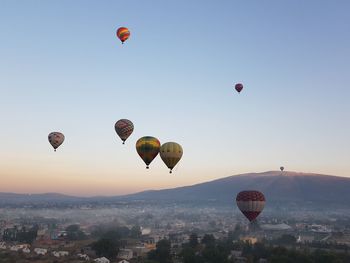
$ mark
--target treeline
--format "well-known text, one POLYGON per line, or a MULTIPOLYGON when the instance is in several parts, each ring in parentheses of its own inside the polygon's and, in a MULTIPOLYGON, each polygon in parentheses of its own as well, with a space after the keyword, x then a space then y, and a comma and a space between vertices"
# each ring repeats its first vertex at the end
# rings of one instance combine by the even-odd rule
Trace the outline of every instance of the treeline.
POLYGON ((6 241, 16 241, 24 243, 32 244, 35 240, 37 236, 38 226, 35 226, 29 229, 24 228, 26 227, 20 228, 20 229, 15 226, 14 228, 9 228, 4 230, 2 237, 3 240, 6 241))
POLYGON ((90 246, 95 251, 97 256, 103 256, 110 259, 110 260, 114 260, 119 252, 119 248, 124 246, 123 240, 127 238, 137 238, 141 237, 141 230, 140 226, 134 226, 130 228, 122 226, 117 226, 112 228, 109 226, 101 226, 96 228, 92 234, 93 236, 99 239, 90 246))
MULTIPOLYGON (((340 253, 318 249, 313 251, 307 249, 299 250, 295 247, 289 250, 285 247, 273 245, 268 243, 257 243, 253 245, 247 242, 235 241, 229 237, 223 240, 216 240, 213 235, 206 235, 199 241, 197 234, 191 234, 189 242, 183 245, 180 254, 176 255, 171 251, 171 244, 169 240, 162 240, 157 243, 156 250, 149 252, 146 263, 171 263, 176 259, 181 262, 186 263, 232 263, 240 261, 244 257, 248 263, 254 263, 260 260, 272 263, 323 263, 335 263, 350 262, 350 256, 348 252, 340 253), (238 252, 238 256, 231 253, 231 251, 238 252)), ((286 236, 279 238, 287 243, 293 242, 293 238, 286 236)), ((231 238, 233 236, 231 232, 231 238)))

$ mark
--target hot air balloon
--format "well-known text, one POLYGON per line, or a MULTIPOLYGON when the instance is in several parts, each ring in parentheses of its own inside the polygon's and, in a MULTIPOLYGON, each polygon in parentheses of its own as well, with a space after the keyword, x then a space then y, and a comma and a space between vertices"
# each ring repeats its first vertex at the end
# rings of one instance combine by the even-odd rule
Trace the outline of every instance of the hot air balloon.
POLYGON ((284 170, 284 167, 282 166, 281 165, 280 169, 283 173, 284 170))
POLYGON ((130 32, 128 28, 124 27, 120 27, 120 29, 119 27, 116 33, 117 37, 121 40, 122 44, 129 38, 130 34, 130 32))
POLYGON ((175 142, 167 142, 162 145, 160 149, 160 156, 163 161, 170 170, 170 173, 172 173, 172 170, 180 160, 183 154, 183 151, 182 146, 175 142))
POLYGON ((160 149, 160 143, 158 139, 150 136, 146 136, 141 138, 136 142, 136 148, 137 152, 142 159, 145 163, 146 164, 146 168, 149 169, 149 165, 158 154, 160 149))
POLYGON ((119 119, 115 124, 115 130, 116 132, 123 142, 124 145, 126 140, 130 135, 131 135, 134 129, 134 125, 133 124, 130 120, 126 119, 119 119))
POLYGON ((65 137, 62 133, 58 132, 53 132, 48 135, 48 139, 50 143, 54 149, 56 152, 56 150, 64 141, 65 137))
POLYGON ((241 92, 243 88, 243 84, 239 83, 238 82, 235 86, 236 91, 239 93, 241 92))
POLYGON ((258 217, 258 216, 262 211, 264 207, 265 203, 265 199, 264 194, 258 191, 251 190, 249 191, 243 191, 237 194, 236 201, 238 207, 242 213, 246 216, 249 221, 252 221, 258 217))

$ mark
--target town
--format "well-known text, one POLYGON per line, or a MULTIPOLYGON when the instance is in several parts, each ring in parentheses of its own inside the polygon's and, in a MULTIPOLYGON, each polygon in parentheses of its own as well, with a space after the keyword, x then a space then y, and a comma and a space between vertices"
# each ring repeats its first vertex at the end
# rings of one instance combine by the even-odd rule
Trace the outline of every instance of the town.
POLYGON ((335 258, 342 257, 350 258, 348 252, 350 245, 350 219, 349 212, 342 211, 339 215, 335 213, 331 216, 324 213, 310 212, 274 213, 268 210, 257 221, 250 224, 236 209, 221 207, 201 206, 195 210, 192 205, 170 204, 150 204, 140 203, 126 203, 122 206, 118 205, 101 206, 83 205, 70 208, 1 208, 0 227, 1 232, 0 251, 0 262, 98 262, 102 263, 115 262, 125 263, 146 262, 273 262, 268 254, 254 255, 254 246, 264 246, 266 251, 281 248, 294 253, 328 253, 335 258), (211 244, 218 250, 205 251, 211 244), (200 261, 200 257, 207 257, 205 261, 200 261))

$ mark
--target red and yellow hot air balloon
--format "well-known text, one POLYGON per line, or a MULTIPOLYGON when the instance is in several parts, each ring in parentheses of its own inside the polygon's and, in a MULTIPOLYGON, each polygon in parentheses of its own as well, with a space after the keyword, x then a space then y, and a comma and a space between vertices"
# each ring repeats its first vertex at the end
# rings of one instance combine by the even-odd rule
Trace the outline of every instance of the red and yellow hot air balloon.
POLYGON ((120 29, 119 27, 116 33, 117 37, 121 40, 122 44, 130 37, 130 32, 128 28, 124 27, 120 27, 120 29))
POLYGON ((115 124, 115 130, 116 132, 123 142, 124 145, 126 140, 130 135, 131 135, 134 129, 134 125, 133 124, 130 120, 126 119, 119 119, 115 124))
POLYGON ((243 84, 239 83, 237 83, 236 85, 235 83, 235 88, 238 93, 240 93, 243 89, 243 84))
POLYGON ((242 191, 237 195, 236 200, 237 205, 240 210, 246 217, 249 221, 251 221, 255 220, 262 211, 264 209, 265 203, 265 198, 262 192, 251 190, 249 191, 242 191))
POLYGON ((140 138, 136 143, 136 148, 137 152, 142 159, 145 163, 146 164, 146 168, 149 169, 149 165, 158 154, 160 149, 160 143, 158 139, 154 137, 148 136, 147 136, 140 138))

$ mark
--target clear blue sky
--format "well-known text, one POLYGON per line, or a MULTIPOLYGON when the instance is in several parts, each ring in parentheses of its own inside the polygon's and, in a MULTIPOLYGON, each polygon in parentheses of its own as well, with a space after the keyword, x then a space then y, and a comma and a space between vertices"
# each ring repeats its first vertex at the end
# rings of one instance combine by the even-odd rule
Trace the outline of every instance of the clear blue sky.
POLYGON ((0 113, 1 128, 0 139, 0 175, 3 182, 0 191, 31 192, 60 192, 83 195, 128 193, 144 189, 170 187, 195 183, 245 172, 274 170, 283 165, 289 170, 350 176, 350 89, 350 1, 276 1, 199 1, 1 1, 0 16, 0 113), (135 140, 144 135, 156 136, 161 142, 176 141, 184 147, 184 155, 179 167, 171 177, 158 156, 148 172, 135 150, 135 140), (135 132, 123 147, 114 131, 114 123, 121 118, 128 118, 135 123, 135 132), (54 155, 46 135, 52 131, 62 131, 66 136, 66 141, 54 155), (122 46, 114 33, 119 26, 127 26, 131 32, 131 38, 122 46), (242 82, 245 87, 240 96, 233 90, 234 82, 242 82))

